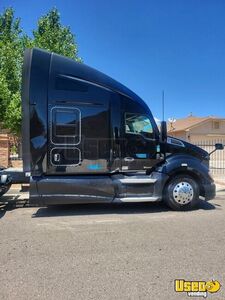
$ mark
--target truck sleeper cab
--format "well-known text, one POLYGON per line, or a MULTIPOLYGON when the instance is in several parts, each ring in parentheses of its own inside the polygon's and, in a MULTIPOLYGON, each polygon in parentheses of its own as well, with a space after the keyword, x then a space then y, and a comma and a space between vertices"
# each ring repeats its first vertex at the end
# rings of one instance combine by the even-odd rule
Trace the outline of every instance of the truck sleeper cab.
POLYGON ((215 186, 209 172, 209 156, 207 152, 186 142, 167 137, 165 129, 160 133, 150 110, 143 100, 123 85, 100 72, 85 65, 59 55, 35 48, 26 50, 24 58, 22 98, 22 111, 23 119, 22 124, 24 172, 31 174, 30 187, 30 202, 35 204, 44 205, 78 203, 119 202, 150 202, 163 200, 172 208, 178 210, 190 209, 198 204, 199 195, 210 201, 215 195, 215 186))

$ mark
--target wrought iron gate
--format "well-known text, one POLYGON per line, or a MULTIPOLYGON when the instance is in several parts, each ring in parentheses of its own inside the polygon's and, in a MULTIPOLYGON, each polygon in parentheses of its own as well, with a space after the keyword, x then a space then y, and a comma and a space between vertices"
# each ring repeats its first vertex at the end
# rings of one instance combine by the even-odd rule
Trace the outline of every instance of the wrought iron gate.
MULTIPOLYGON (((210 157, 210 167, 212 174, 217 175, 225 175, 225 149, 223 150, 214 152, 210 157)), ((225 147, 225 137, 224 139, 220 139, 204 140, 200 141, 197 143, 194 144, 202 148, 208 152, 210 153, 211 152, 215 149, 215 144, 218 143, 222 143, 225 147)))

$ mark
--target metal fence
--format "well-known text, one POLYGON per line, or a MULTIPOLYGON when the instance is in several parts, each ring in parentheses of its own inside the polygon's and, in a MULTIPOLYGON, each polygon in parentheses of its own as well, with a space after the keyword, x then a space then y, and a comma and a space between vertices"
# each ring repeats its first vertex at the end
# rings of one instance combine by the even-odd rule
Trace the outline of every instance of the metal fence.
MULTIPOLYGON (((225 149, 223 150, 219 150, 213 153, 210 157, 210 167, 212 174, 217 175, 225 175, 225 149)), ((200 142, 194 144, 202 148, 208 152, 210 153, 211 152, 215 149, 215 145, 216 143, 220 143, 224 145, 225 147, 225 138, 223 139, 218 139, 198 141, 200 142)))

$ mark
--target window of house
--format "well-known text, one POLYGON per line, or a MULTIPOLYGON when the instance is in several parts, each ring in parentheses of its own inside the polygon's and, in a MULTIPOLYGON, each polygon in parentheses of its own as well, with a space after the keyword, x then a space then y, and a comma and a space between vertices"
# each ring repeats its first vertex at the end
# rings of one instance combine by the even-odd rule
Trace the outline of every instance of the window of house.
POLYGON ((220 129, 220 122, 218 121, 214 121, 213 124, 213 129, 217 130, 220 129))
POLYGON ((153 136, 153 128, 150 120, 147 116, 143 115, 136 114, 132 113, 126 113, 125 116, 125 129, 126 133, 137 134, 142 134, 147 137, 150 138, 154 137, 153 136))

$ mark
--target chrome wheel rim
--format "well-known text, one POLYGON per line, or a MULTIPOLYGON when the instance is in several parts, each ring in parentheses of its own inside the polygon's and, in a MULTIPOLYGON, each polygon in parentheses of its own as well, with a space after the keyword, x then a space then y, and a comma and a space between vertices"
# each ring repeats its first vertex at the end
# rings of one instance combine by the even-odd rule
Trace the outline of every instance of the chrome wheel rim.
POLYGON ((190 183, 184 181, 177 184, 176 185, 173 190, 173 197, 176 203, 177 203, 180 205, 184 205, 189 203, 193 200, 194 192, 193 188, 190 183))

